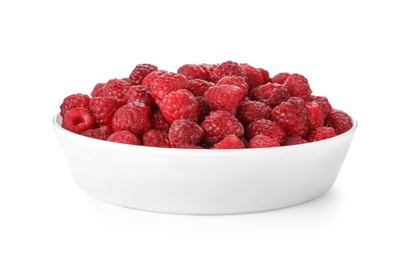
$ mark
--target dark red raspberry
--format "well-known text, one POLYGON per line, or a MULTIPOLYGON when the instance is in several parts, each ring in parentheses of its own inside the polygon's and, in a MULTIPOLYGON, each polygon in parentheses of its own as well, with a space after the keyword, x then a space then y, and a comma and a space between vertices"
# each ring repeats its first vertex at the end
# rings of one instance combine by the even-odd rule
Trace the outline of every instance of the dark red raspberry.
POLYGON ((90 110, 91 112, 95 118, 96 122, 99 126, 107 126, 111 127, 111 124, 112 118, 116 110, 125 104, 124 100, 117 99, 113 97, 93 97, 90 101, 90 110))
POLYGON ((336 134, 339 135, 346 132, 352 128, 353 127, 353 123, 351 118, 348 114, 343 111, 334 109, 329 115, 326 119, 325 125, 331 127, 335 130, 336 134))
POLYGON ((150 88, 156 78, 164 74, 168 73, 167 71, 163 70, 157 70, 155 71, 154 71, 145 76, 143 80, 141 85, 145 86, 149 88, 150 88))
POLYGON ((201 66, 194 64, 186 64, 178 68, 177 73, 182 74, 188 79, 190 80, 193 79, 201 79, 205 80, 208 78, 207 75, 206 70, 204 70, 201 66))
POLYGON ((169 130, 171 123, 166 120, 163 116, 160 109, 158 109, 153 115, 151 119, 151 121, 153 129, 167 131, 165 130, 169 130))
POLYGON ((244 78, 239 76, 227 76, 222 78, 215 84, 218 85, 234 85, 238 87, 242 90, 244 94, 243 98, 247 97, 247 96, 249 92, 249 86, 246 82, 244 78))
POLYGON ((308 142, 312 142, 324 140, 336 136, 335 130, 331 127, 327 127, 323 126, 310 130, 308 133, 305 138, 308 142))
POLYGON ((206 76, 206 80, 209 81, 214 82, 213 77, 213 75, 214 71, 219 64, 207 64, 203 63, 205 64, 199 64, 199 65, 205 72, 206 76))
POLYGON ((132 85, 128 90, 124 97, 124 101, 127 103, 135 102, 139 102, 143 103, 152 109, 155 105, 155 104, 154 100, 150 93, 149 88, 141 85, 132 85))
POLYGON ((251 89, 258 86, 264 84, 264 80, 262 75, 260 71, 251 65, 244 63, 239 64, 241 65, 246 75, 247 81, 246 81, 251 89))
POLYGON ((81 107, 88 108, 89 108, 90 97, 88 95, 79 93, 78 94, 74 94, 70 95, 65 98, 60 106, 60 113, 62 117, 64 116, 66 112, 73 108, 81 107))
POLYGON ((152 129, 145 132, 142 137, 142 141, 144 146, 161 147, 169 148, 171 147, 168 136, 168 132, 166 131, 159 130, 155 129, 152 129))
POLYGON ((233 134, 229 134, 231 135, 228 135, 222 140, 214 145, 212 149, 241 149, 245 148, 245 146, 243 142, 237 136, 233 134))
POLYGON ((263 84, 270 83, 272 82, 272 80, 268 71, 262 68, 257 68, 261 74, 263 79, 263 84))
POLYGON ((123 99, 125 95, 125 94, 128 90, 130 88, 131 84, 123 80, 115 78, 116 79, 112 79, 106 82, 103 88, 103 96, 107 96, 116 98, 117 99, 123 99))
POLYGON ((307 141, 300 136, 287 136, 286 141, 282 144, 285 146, 300 144, 308 143, 308 141, 307 141))
POLYGON ((252 99, 265 103, 272 107, 276 106, 282 102, 288 100, 290 96, 289 92, 284 86, 277 83, 268 83, 263 85, 262 85, 255 88, 251 91, 250 95, 252 99))
POLYGON ((291 74, 286 72, 281 72, 283 73, 279 73, 274 76, 271 80, 272 83, 283 84, 284 84, 286 80, 291 74))
POLYGON ((150 87, 150 92, 153 98, 154 98, 158 105, 159 101, 165 97, 168 94, 173 91, 176 91, 180 89, 186 89, 188 86, 188 80, 184 75, 176 73, 168 72, 156 78, 153 83, 150 87))
POLYGON ((208 103, 212 110, 223 110, 228 111, 232 114, 235 115, 237 111, 238 104, 241 102, 244 97, 242 90, 238 86, 225 84, 223 85, 216 85, 207 90, 204 95, 207 103, 208 103))
POLYGON ((81 133, 81 135, 101 140, 107 140, 107 139, 112 133, 112 131, 110 127, 108 126, 102 126, 98 128, 89 129, 81 133))
POLYGON ((190 149, 204 149, 201 146, 192 144, 186 144, 184 143, 179 145, 175 148, 190 149))
POLYGON ((121 107, 117 110, 113 116, 112 121, 112 128, 113 132, 115 132, 123 130, 127 130, 133 133, 139 137, 143 135, 144 132, 152 128, 152 125, 150 121, 151 112, 150 108, 143 103, 136 102, 132 102, 125 105, 121 107))
POLYGON ((220 79, 226 76, 240 76, 246 79, 246 74, 240 64, 232 61, 226 61, 217 66, 213 72, 212 76, 215 83, 216 82, 220 79))
POLYGON ((296 97, 291 97, 287 102, 283 102, 277 106, 271 111, 273 120, 277 122, 281 126, 283 127, 288 134, 293 135, 304 136, 308 129, 308 113, 306 103, 303 99, 296 97))
POLYGON ((107 142, 108 141, 119 143, 135 145, 142 145, 142 144, 138 136, 131 132, 126 130, 122 130, 113 133, 107 138, 107 142))
POLYGON ((91 93, 91 97, 98 97, 103 96, 103 90, 105 83, 97 83, 94 87, 91 93))
POLYGON ((198 102, 196 98, 192 93, 185 89, 181 89, 176 91, 173 91, 168 94, 159 102, 159 106, 163 116, 167 121, 172 123, 174 120, 181 119, 187 119, 194 122, 198 122, 199 116, 199 106, 198 102))
POLYGON ((261 119, 251 122, 246 129, 246 136, 248 140, 251 140, 254 136, 259 135, 264 135, 272 138, 276 140, 279 144, 284 142, 286 139, 286 133, 282 127, 277 123, 270 120, 264 119, 261 119))
POLYGON ((288 90, 289 91, 291 96, 298 97, 302 98, 305 101, 309 101, 311 100, 311 96, 312 90, 311 92, 310 86, 306 78, 303 76, 299 74, 292 74, 285 80, 284 85, 288 90))
POLYGON ((92 128, 95 122, 94 116, 91 113, 87 108, 81 107, 76 107, 78 108, 73 108, 67 111, 64 116, 63 119, 62 123, 62 127, 72 132, 79 134, 87 130, 92 128))
POLYGON ((263 148, 276 147, 280 146, 279 142, 275 139, 265 135, 256 135, 250 140, 247 146, 247 148, 263 148))
POLYGON ((180 119, 181 120, 176 120, 171 124, 168 135, 170 143, 172 147, 176 147, 181 144, 187 143, 188 144, 193 144, 195 145, 200 143, 201 142, 204 131, 197 123, 188 120, 180 119))
POLYGON ((213 111, 207 116, 200 126, 204 129, 204 138, 205 142, 209 145, 214 144, 220 141, 230 134, 235 134, 238 138, 242 138, 244 134, 244 129, 243 125, 239 122, 237 118, 227 111, 217 110, 218 111, 213 111))
POLYGON ((123 77, 125 78, 121 78, 121 80, 125 81, 131 84, 131 82, 129 78, 127 77, 123 77))
POLYGON ((144 78, 150 73, 157 70, 158 69, 157 66, 156 66, 149 64, 138 64, 133 70, 130 75, 129 78, 130 83, 133 85, 141 85, 144 78))
POLYGON ((211 111, 211 109, 206 100, 204 96, 196 96, 197 102, 198 100, 199 108, 199 118, 198 123, 201 123, 205 118, 211 111))
POLYGON ((325 118, 331 113, 333 109, 331 104, 330 104, 328 99, 326 97, 322 96, 316 96, 312 95, 311 98, 311 100, 317 102, 320 107, 321 107, 324 114, 325 118))
POLYGON ((189 80, 189 83, 187 89, 196 96, 203 96, 206 91, 211 87, 214 86, 214 83, 200 79, 191 79, 193 80, 189 80))
POLYGON ((264 103, 257 101, 247 100, 243 100, 240 104, 238 108, 237 114, 236 116, 241 123, 245 126, 247 126, 252 122, 259 119, 271 119, 271 107, 268 105, 264 103))
POLYGON ((307 102, 308 116, 308 120, 309 128, 312 129, 319 127, 324 125, 324 121, 325 117, 321 107, 319 106, 317 102, 313 101, 309 101, 311 102, 307 102))

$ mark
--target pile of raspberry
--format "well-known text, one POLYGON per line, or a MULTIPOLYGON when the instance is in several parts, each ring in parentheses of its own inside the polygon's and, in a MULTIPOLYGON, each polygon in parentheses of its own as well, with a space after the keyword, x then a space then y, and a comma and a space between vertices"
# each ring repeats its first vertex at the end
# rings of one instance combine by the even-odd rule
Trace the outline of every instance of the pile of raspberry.
POLYGON ((177 72, 168 72, 150 64, 139 64, 133 69, 128 78, 116 78, 95 85, 90 95, 84 94, 73 94, 66 97, 60 107, 62 119, 62 127, 77 134, 102 140, 127 144, 169 148, 216 149, 261 148, 294 145, 323 140, 342 134, 352 128, 352 120, 347 113, 333 108, 326 97, 313 95, 308 81, 303 75, 283 72, 271 77, 268 71, 262 68, 257 68, 245 63, 227 61, 219 64, 186 64, 178 68, 177 72))

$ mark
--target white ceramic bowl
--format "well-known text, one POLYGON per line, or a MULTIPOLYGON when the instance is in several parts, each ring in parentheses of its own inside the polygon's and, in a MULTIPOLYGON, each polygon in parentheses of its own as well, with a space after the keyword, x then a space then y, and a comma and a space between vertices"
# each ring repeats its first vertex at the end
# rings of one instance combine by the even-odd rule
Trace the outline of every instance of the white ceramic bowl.
POLYGON ((268 148, 216 150, 161 148, 121 144, 89 138, 67 131, 61 127, 61 117, 57 114, 53 120, 54 130, 67 159, 75 180, 79 187, 92 196, 109 203, 130 208, 150 211, 181 214, 232 214, 264 211, 296 205, 313 199, 324 193, 334 184, 348 151, 357 126, 357 121, 353 119, 353 128, 344 134, 322 141, 292 146, 268 148))

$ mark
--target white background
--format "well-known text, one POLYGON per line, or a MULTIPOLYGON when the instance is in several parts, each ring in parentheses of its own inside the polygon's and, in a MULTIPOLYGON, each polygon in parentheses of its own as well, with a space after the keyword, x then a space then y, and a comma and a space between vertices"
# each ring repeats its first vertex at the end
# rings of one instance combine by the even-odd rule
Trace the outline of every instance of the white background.
POLYGON ((404 139, 404 81, 405 65, 404 14, 399 1, 228 1, 94 1, 38 1, 1 1, 0 6, 0 125, 1 151, 0 174, 0 259, 404 259, 405 222, 404 203, 405 194, 404 139), (355 137, 339 176, 331 190, 316 200, 294 207, 262 213, 227 216, 190 216, 161 214, 125 209, 95 200, 80 190, 74 182, 52 129, 51 120, 65 96, 75 93, 89 93, 95 84, 115 77, 127 77, 137 63, 151 63, 172 72, 184 63, 219 63, 227 60, 249 63, 254 66, 267 68, 272 76, 281 71, 301 73, 308 78, 314 94, 327 96, 334 107, 344 110, 360 121, 355 137))

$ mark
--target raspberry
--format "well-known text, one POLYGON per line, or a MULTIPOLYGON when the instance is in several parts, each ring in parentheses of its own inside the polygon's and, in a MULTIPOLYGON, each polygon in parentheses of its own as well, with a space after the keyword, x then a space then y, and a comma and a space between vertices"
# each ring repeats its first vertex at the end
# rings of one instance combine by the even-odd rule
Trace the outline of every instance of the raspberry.
POLYGON ((105 83, 97 83, 94 87, 91 93, 91 97, 98 97, 103 96, 103 90, 105 83))
POLYGON ((276 106, 282 102, 288 100, 290 96, 289 92, 284 86, 277 83, 268 83, 263 85, 262 85, 255 88, 251 91, 250 95, 253 99, 267 104, 272 107, 276 106))
POLYGON ((211 87, 215 84, 214 83, 200 79, 190 79, 189 82, 187 89, 196 96, 203 96, 206 91, 211 87))
POLYGON ((204 140, 208 145, 217 143, 226 137, 227 135, 232 134, 239 138, 243 137, 244 133, 244 128, 242 124, 237 120, 237 118, 227 111, 218 110, 216 111, 212 111, 205 119, 200 125, 204 131, 204 140))
POLYGON ((340 110, 338 110, 334 109, 329 115, 326 119, 326 121, 325 125, 331 127, 335 130, 336 134, 339 135, 351 129, 353 126, 352 120, 350 116, 346 113, 340 110))
POLYGON ((198 102, 196 98, 192 93, 185 89, 179 89, 181 90, 174 91, 165 96, 158 104, 161 110, 163 116, 167 121, 171 123, 177 119, 187 119, 194 122, 198 122, 199 116, 199 106, 198 102))
POLYGON ((162 131, 169 130, 171 123, 166 120, 163 116, 160 109, 158 109, 153 115, 151 119, 151 121, 153 129, 160 130, 164 130, 162 131))
POLYGON ((107 126, 111 127, 111 124, 112 118, 116 110, 125 104, 125 101, 111 97, 93 97, 90 101, 90 110, 94 117, 95 117, 96 123, 100 126, 107 126))
POLYGON ((219 65, 217 64, 207 64, 203 63, 205 64, 199 64, 199 65, 205 72, 206 76, 206 80, 209 81, 214 82, 213 77, 213 73, 216 68, 219 65))
POLYGON ((312 102, 307 102, 308 116, 308 120, 309 128, 312 129, 319 127, 324 125, 324 121, 325 117, 321 107, 319 106, 317 102, 311 101, 312 102))
POLYGON ((247 146, 247 148, 263 148, 276 147, 280 146, 279 142, 275 139, 265 135, 256 135, 250 140, 247 146))
POLYGON ((246 81, 251 89, 258 86, 264 84, 264 80, 262 75, 260 71, 252 66, 248 64, 244 63, 239 64, 241 65, 246 75, 247 80, 246 81))
POLYGON ((127 103, 135 102, 139 102, 143 103, 147 106, 152 109, 155 105, 154 99, 152 97, 150 93, 149 88, 146 87, 141 85, 132 85, 128 90, 124 97, 124 101, 127 103))
POLYGON ((194 64, 186 64, 178 68, 177 73, 184 75, 187 79, 191 80, 192 79, 201 79, 205 80, 207 79, 207 75, 206 70, 204 70, 201 66, 194 64))
POLYGON ((271 80, 272 83, 283 84, 284 84, 286 80, 291 74, 286 72, 281 72, 283 73, 279 73, 274 76, 271 80))
POLYGON ((326 97, 322 96, 311 96, 311 100, 317 102, 318 104, 322 109, 325 118, 328 117, 328 116, 332 111, 333 110, 331 105, 326 97))
POLYGON ((308 129, 308 113, 305 101, 300 98, 296 97, 296 98, 291 97, 287 102, 283 102, 274 108, 271 113, 274 121, 276 121, 279 125, 283 127, 286 132, 291 135, 295 135, 304 136, 308 129))
POLYGON ((198 122, 201 123, 207 115, 211 112, 211 108, 210 107, 206 101, 205 97, 201 96, 196 96, 197 101, 199 106, 199 118, 198 122))
POLYGON ((223 85, 216 85, 207 90, 204 95, 205 98, 212 110, 223 110, 228 111, 232 114, 235 115, 237 111, 237 107, 240 102, 244 97, 242 90, 238 87, 234 85, 225 84, 223 85))
POLYGON ((237 136, 233 134, 229 134, 231 135, 228 135, 222 140, 214 145, 212 149, 241 149, 245 148, 245 146, 243 142, 237 136))
POLYGON ((130 88, 131 84, 123 80, 115 78, 108 81, 105 84, 103 88, 103 96, 107 96, 116 98, 117 99, 123 99, 128 89, 130 88))
POLYGON ((65 98, 60 106, 60 113, 62 117, 64 116, 66 112, 73 108, 82 107, 87 108, 89 107, 90 97, 88 96, 89 95, 77 93, 79 94, 74 94, 70 95, 65 98))
POLYGON ((131 82, 129 78, 127 77, 123 77, 125 78, 121 78, 121 80, 125 81, 131 84, 131 82))
POLYGON ((143 103, 136 102, 132 102, 125 105, 121 107, 117 110, 113 116, 112 121, 112 128, 113 132, 121 131, 122 130, 126 130, 131 132, 138 136, 142 136, 144 132, 152 128, 152 125, 149 119, 151 114, 150 108, 143 103))
POLYGON ((176 147, 181 144, 192 144, 196 145, 201 142, 204 131, 197 123, 188 120, 180 119, 181 120, 176 120, 171 124, 168 135, 170 143, 172 147, 176 147))
POLYGON ((240 104, 238 108, 237 115, 238 120, 245 126, 247 126, 252 122, 259 119, 271 119, 271 107, 264 103, 257 101, 247 100, 243 100, 240 104))
POLYGON ((158 147, 162 147, 169 148, 171 147, 168 136, 168 132, 166 131, 165 131, 153 129, 147 131, 143 134, 142 139, 143 145, 147 146, 158 147))
POLYGON ((67 111, 64 116, 62 122, 62 127, 72 132, 79 134, 93 127, 95 121, 94 117, 88 109, 83 107, 76 107, 78 108, 73 108, 67 111))
POLYGON ((303 76, 299 74, 292 74, 285 80, 284 85, 288 90, 290 92, 291 96, 303 98, 305 102, 306 101, 310 101, 312 92, 308 83, 307 79, 303 76))
POLYGON ((97 139, 103 140, 107 140, 107 139, 112 133, 112 131, 110 127, 108 126, 100 126, 102 127, 91 129, 89 129, 82 132, 81 135, 97 139))
POLYGON ((107 142, 108 141, 119 143, 136 145, 140 145, 142 144, 139 138, 133 133, 129 131, 125 130, 121 130, 113 133, 107 138, 107 142))
POLYGON ((157 70, 158 69, 157 66, 156 66, 149 64, 138 64, 131 73, 129 77, 129 80, 132 85, 141 85, 144 78, 150 73, 157 70))
POLYGON ((185 76, 181 74, 168 72, 156 78, 153 83, 150 87, 150 91, 152 96, 158 104, 161 99, 162 99, 168 94, 173 91, 176 91, 180 89, 186 89, 188 85, 188 80, 185 76))
POLYGON ((262 68, 257 68, 257 70, 261 73, 263 80, 263 84, 269 83, 270 82, 271 84, 272 80, 270 76, 268 71, 262 68))
POLYGON ((287 136, 286 141, 282 144, 285 146, 300 144, 308 143, 308 141, 307 141, 300 136, 287 136))
POLYGON ((158 70, 154 71, 145 76, 141 84, 142 85, 147 87, 150 88, 156 78, 164 74, 168 73, 167 71, 163 70, 158 70))
POLYGON ((305 138, 308 142, 313 142, 323 140, 336 136, 335 130, 331 127, 327 127, 323 126, 310 130, 308 133, 305 138))
POLYGON ((279 144, 284 142, 286 139, 286 133, 282 127, 277 123, 270 120, 264 119, 261 119, 251 122, 246 129, 246 136, 248 140, 250 140, 255 136, 260 135, 264 135, 272 138, 276 140, 279 144))
POLYGON ((240 76, 246 79, 246 74, 240 64, 232 61, 226 61, 217 66, 213 72, 212 79, 213 77, 214 82, 216 82, 220 79, 226 76, 240 76))
POLYGON ((234 85, 240 88, 243 92, 243 98, 247 97, 249 90, 249 85, 248 85, 243 77, 235 76, 226 76, 222 78, 215 84, 218 85, 234 85))

